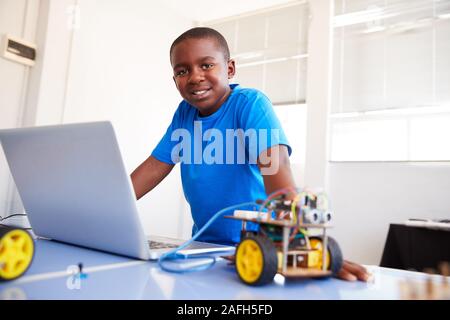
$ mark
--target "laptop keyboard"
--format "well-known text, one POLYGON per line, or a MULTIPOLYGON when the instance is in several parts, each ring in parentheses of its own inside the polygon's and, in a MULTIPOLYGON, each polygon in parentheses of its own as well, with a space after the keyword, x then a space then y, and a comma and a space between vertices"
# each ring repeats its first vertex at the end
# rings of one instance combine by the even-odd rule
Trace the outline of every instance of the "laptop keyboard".
MULTIPOLYGON (((176 244, 165 242, 152 240, 148 240, 148 242, 150 249, 168 249, 175 248, 179 247, 182 243, 176 244)), ((193 241, 195 242, 192 242, 186 247, 182 250, 188 250, 207 249, 216 249, 220 248, 217 245, 209 243, 201 242, 193 241)))
POLYGON ((167 243, 155 241, 149 240, 148 242, 150 249, 160 249, 171 248, 175 248, 179 246, 175 244, 173 244, 167 243))

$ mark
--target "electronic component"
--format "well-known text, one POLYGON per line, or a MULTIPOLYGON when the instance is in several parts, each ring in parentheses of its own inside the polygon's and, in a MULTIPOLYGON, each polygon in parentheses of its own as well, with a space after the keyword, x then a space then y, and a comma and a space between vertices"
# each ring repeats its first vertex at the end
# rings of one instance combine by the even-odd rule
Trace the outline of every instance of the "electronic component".
POLYGON ((331 221, 332 217, 332 213, 329 211, 322 211, 321 214, 320 222, 322 223, 326 223, 331 221))
POLYGON ((321 220, 322 215, 320 211, 315 209, 311 210, 304 210, 303 219, 304 219, 304 223, 316 224, 320 222, 321 220))
POLYGON ((235 210, 234 212, 234 216, 236 217, 250 219, 256 219, 258 218, 263 219, 267 219, 267 213, 261 213, 261 215, 258 211, 242 210, 235 210))

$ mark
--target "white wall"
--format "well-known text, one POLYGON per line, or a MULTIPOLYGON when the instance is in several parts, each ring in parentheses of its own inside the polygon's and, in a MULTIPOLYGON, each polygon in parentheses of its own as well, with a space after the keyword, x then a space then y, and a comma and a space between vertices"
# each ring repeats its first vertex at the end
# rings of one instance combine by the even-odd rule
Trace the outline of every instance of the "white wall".
POLYGON ((339 242, 347 259, 369 264, 379 264, 384 246, 390 223, 403 222, 409 218, 426 218, 435 219, 450 218, 450 163, 372 163, 331 163, 329 174, 329 192, 334 213, 334 228, 331 233, 339 242))
POLYGON ((330 76, 331 72, 332 32, 332 24, 331 20, 333 9, 332 1, 326 0, 310 1, 310 16, 308 42, 307 81, 306 98, 307 112, 306 149, 304 186, 313 187, 325 188, 327 179, 327 159, 328 129, 327 125, 328 113, 330 106, 331 82, 330 76))
POLYGON ((62 112, 65 101, 68 73, 68 64, 70 60, 71 42, 73 33, 68 23, 71 17, 69 8, 72 8, 77 0, 41 0, 40 4, 38 24, 36 30, 36 40, 38 47, 36 64, 33 68, 29 79, 26 105, 26 109, 23 116, 23 122, 24 126, 59 124, 62 120, 62 112))
MULTIPOLYGON (((68 75, 66 98, 63 116, 63 123, 103 120, 110 120, 114 125, 127 170, 131 173, 141 162, 147 158, 166 130, 181 99, 172 79, 172 71, 169 60, 169 49, 172 42, 177 36, 194 25, 193 21, 179 16, 171 10, 153 2, 144 0, 122 1, 103 1, 79 0, 80 14, 79 28, 74 30, 68 75)), ((183 197, 178 165, 167 178, 154 190, 138 202, 139 209, 146 233, 159 234, 168 236, 189 237, 192 222, 183 197)))
MULTIPOLYGON (((43 0, 39 2, 32 0, 14 1, 0 0, 0 31, 20 36, 27 25, 22 18, 34 19, 29 23, 34 35, 25 39, 38 42, 36 66, 26 75, 23 66, 0 59, 1 108, 0 127, 13 127, 104 120, 113 121, 128 173, 148 156, 165 131, 177 106, 181 99, 172 81, 172 72, 169 61, 169 48, 172 41, 181 33, 195 24, 192 20, 182 17, 162 4, 143 0, 122 1, 118 0, 43 0), (28 13, 32 8, 34 15, 28 13)), ((182 194, 179 169, 175 168, 169 177, 150 194, 138 202, 146 233, 161 234, 172 236, 189 237, 192 223, 187 205, 182 194)), ((11 191, 16 189, 5 182, 9 176, 5 158, 1 158, 0 177, 0 204, 11 206, 11 191)), ((13 197, 13 202, 21 202, 13 197)))
MULTIPOLYGON (((22 117, 26 101, 27 85, 30 72, 30 67, 2 58, 0 58, 0 128, 12 128, 22 125, 22 117)), ((0 37, 3 37, 5 33, 30 42, 35 42, 35 35, 39 9, 39 0, 0 0, 0 37)), ((2 150, 0 150, 0 216, 4 216, 21 210, 21 204, 17 197, 15 188, 2 150)))

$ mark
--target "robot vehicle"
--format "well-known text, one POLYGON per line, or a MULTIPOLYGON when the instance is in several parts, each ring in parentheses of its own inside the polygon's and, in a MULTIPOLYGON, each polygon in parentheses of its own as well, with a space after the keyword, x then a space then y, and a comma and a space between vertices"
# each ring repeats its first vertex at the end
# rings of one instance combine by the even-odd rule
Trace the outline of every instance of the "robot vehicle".
POLYGON ((286 200, 285 193, 278 197, 270 197, 264 201, 258 201, 261 206, 259 211, 249 211, 235 210, 233 215, 225 218, 240 220, 242 224, 241 239, 235 253, 234 259, 236 271, 240 279, 246 284, 255 286, 267 284, 273 281, 274 277, 277 273, 287 278, 323 278, 333 276, 341 269, 343 262, 343 257, 338 243, 331 237, 327 236, 327 230, 331 227, 330 222, 332 214, 328 209, 328 201, 326 195, 322 193, 316 194, 309 192, 301 192, 292 200, 286 200), (259 225, 258 231, 252 231, 247 228, 250 221, 259 225))

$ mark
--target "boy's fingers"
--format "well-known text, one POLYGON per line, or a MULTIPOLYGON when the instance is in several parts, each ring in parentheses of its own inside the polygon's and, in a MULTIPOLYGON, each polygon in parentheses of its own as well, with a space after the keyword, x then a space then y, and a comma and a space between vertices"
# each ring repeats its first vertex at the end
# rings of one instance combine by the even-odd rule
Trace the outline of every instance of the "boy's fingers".
POLYGON ((364 281, 368 281, 370 275, 369 274, 367 270, 362 266, 348 261, 344 261, 344 264, 342 269, 349 273, 353 275, 358 279, 364 281))
POLYGON ((352 274, 344 268, 342 268, 338 273, 337 275, 340 279, 348 281, 356 281, 357 279, 357 277, 356 276, 352 274))

